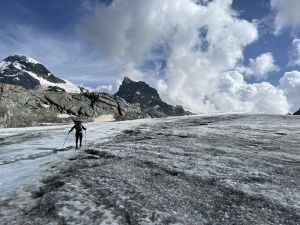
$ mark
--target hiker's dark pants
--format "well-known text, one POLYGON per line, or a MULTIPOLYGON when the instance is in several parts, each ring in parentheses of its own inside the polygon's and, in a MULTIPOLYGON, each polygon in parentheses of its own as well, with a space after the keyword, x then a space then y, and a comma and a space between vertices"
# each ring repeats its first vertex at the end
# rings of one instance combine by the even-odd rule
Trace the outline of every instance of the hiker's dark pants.
POLYGON ((76 148, 78 148, 78 140, 80 140, 80 148, 82 144, 82 138, 83 136, 82 132, 76 132, 75 137, 76 135, 76 148))

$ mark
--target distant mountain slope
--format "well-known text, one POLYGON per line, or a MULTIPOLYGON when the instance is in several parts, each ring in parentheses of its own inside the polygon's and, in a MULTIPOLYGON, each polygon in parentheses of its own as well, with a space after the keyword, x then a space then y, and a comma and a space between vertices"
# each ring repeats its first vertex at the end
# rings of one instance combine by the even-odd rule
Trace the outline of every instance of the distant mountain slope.
POLYGON ((23 55, 13 55, 6 58, 0 62, 0 83, 11 84, 21 86, 26 89, 41 89, 45 90, 61 92, 80 93, 81 91, 79 87, 65 80, 59 78, 55 76, 44 66, 42 64, 31 58, 23 55))
POLYGON ((161 113, 167 116, 181 116, 190 114, 192 113, 187 112, 180 106, 175 107, 166 103, 162 101, 156 89, 151 87, 143 81, 136 82, 127 77, 125 77, 118 91, 115 95, 123 98, 129 103, 139 103, 142 107, 150 109, 154 112, 161 113))

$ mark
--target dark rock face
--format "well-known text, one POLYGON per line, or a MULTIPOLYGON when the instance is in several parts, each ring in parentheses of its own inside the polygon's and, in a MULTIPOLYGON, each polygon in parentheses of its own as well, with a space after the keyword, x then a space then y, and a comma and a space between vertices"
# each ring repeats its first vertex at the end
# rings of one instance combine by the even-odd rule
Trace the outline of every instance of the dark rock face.
POLYGON ((184 110, 180 105, 175 107, 166 103, 162 101, 156 89, 153 88, 144 82, 140 81, 138 82, 132 81, 129 77, 125 77, 118 91, 115 95, 124 98, 127 102, 132 103, 139 103, 142 107, 147 109, 151 114, 156 115, 153 117, 170 116, 181 116, 190 114, 184 110))
POLYGON ((80 117, 87 121, 91 121, 92 119, 102 115, 111 114, 118 120, 125 120, 151 117, 151 114, 142 108, 137 104, 130 104, 120 97, 110 95, 106 93, 98 93, 88 92, 77 94, 73 93, 32 90, 27 90, 21 87, 13 85, 0 84, 1 91, 0 94, 0 126, 5 127, 12 127, 33 126, 45 123, 56 123, 71 122, 73 117, 80 117))
MULTIPOLYGON (((27 73, 25 72, 18 72, 18 77, 10 76, 1 76, 1 71, 0 73, 0 82, 6 84, 10 84, 14 85, 21 86, 26 89, 30 90, 31 89, 36 89, 38 86, 39 88, 40 82, 36 79, 35 79, 27 73)), ((9 71, 9 73, 12 73, 12 71, 9 71)))
POLYGON ((300 108, 298 111, 293 114, 294 115, 300 115, 300 108))
POLYGON ((136 102, 140 103, 145 106, 152 107, 153 107, 156 102, 160 102, 162 101, 156 89, 153 88, 144 82, 140 81, 138 82, 132 81, 129 77, 125 77, 116 95, 121 97, 125 99, 128 102, 136 102))

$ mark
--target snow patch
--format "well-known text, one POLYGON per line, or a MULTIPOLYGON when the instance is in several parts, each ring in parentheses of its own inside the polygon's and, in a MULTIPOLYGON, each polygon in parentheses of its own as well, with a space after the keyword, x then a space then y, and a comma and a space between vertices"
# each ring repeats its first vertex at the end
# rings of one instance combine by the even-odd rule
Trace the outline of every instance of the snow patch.
POLYGON ((79 87, 72 83, 66 80, 63 80, 67 83, 53 83, 48 81, 29 71, 23 70, 23 71, 27 73, 35 79, 37 79, 40 83, 41 89, 48 89, 49 86, 56 86, 65 90, 66 92, 71 93, 79 93, 81 92, 79 87))
POLYGON ((30 57, 26 56, 25 55, 26 62, 34 64, 41 64, 41 63, 34 59, 30 57))
POLYGON ((112 114, 105 114, 107 115, 102 115, 96 118, 94 118, 94 122, 108 122, 115 121, 114 115, 112 114))
POLYGON ((50 105, 44 104, 40 105, 44 108, 50 108, 50 105))
POLYGON ((6 70, 11 63, 10 62, 2 61, 0 63, 0 71, 6 70))
POLYGON ((16 69, 21 70, 23 70, 23 66, 17 62, 14 62, 13 65, 16 69))
POLYGON ((57 117, 60 118, 68 118, 73 117, 71 115, 67 114, 58 114, 57 117))

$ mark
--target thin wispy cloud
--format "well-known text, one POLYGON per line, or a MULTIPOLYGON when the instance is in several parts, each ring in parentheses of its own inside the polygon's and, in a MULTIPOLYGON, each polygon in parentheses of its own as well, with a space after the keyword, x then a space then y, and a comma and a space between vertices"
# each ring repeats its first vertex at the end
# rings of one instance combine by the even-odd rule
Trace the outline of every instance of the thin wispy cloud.
POLYGON ((292 49, 290 51, 290 58, 289 65, 294 66, 300 65, 300 39, 294 39, 292 43, 292 47, 291 47, 292 49))
POLYGON ((5 40, 0 43, 0 49, 2 58, 14 54, 22 54, 34 57, 35 58, 46 66, 51 71, 58 76, 79 84, 93 84, 98 79, 97 85, 111 82, 111 77, 114 76, 117 78, 119 73, 119 68, 117 64, 110 61, 103 57, 98 50, 95 51, 92 47, 75 38, 57 35, 47 32, 42 32, 31 27, 23 25, 17 25, 17 26, 1 31, 0 32, 0 37, 5 36, 5 40))
POLYGON ((300 1, 298 0, 271 0, 271 6, 275 12, 276 14, 274 22, 275 28, 275 33, 278 34, 284 29, 287 28, 297 29, 300 25, 300 13, 299 15, 300 1))

